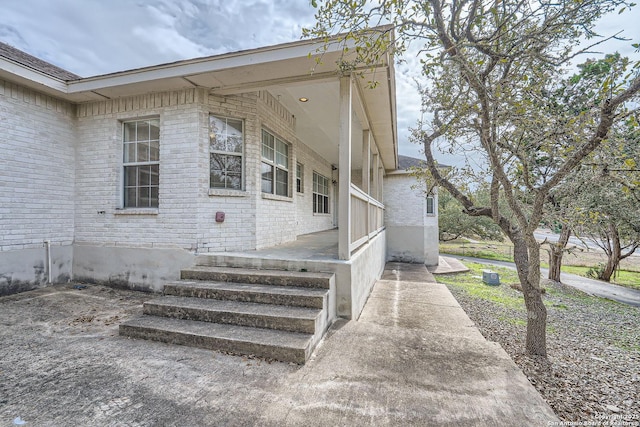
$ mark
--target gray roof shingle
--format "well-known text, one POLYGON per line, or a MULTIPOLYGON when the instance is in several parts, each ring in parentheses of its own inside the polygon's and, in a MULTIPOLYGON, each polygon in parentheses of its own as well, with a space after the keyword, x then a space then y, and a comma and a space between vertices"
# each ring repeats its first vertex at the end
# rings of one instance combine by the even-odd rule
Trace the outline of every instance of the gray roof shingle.
POLYGON ((80 79, 82 77, 28 54, 5 43, 0 42, 0 56, 20 64, 24 66, 43 73, 55 78, 67 81, 80 79))

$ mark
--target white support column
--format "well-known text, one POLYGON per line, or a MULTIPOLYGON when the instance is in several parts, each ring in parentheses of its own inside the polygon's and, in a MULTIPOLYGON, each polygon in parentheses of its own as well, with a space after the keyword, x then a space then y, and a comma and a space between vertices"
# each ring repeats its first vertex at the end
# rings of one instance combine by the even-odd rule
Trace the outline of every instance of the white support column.
POLYGON ((362 153, 362 184, 361 188, 366 194, 371 195, 370 177, 371 163, 370 161, 371 157, 371 131, 367 129, 363 130, 362 153))
POLYGON ((338 245, 339 259, 344 260, 349 260, 351 253, 350 249, 351 237, 351 162, 352 94, 352 87, 351 76, 347 76, 340 79, 339 123, 339 221, 339 240, 338 245))
POLYGON ((382 192, 380 191, 379 184, 379 154, 374 154, 373 159, 373 184, 372 195, 376 200, 381 201, 381 196, 382 192))
POLYGON ((382 162, 379 162, 380 167, 379 165, 378 184, 379 197, 377 200, 383 203, 384 203, 383 197, 384 191, 383 193, 384 173, 385 173, 384 168, 382 162))

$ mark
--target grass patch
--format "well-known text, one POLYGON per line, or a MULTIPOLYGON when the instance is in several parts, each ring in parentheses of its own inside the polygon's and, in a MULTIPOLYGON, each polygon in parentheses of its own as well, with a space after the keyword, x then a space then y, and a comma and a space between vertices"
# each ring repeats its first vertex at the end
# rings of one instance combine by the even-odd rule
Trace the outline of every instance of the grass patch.
POLYGON ((436 277, 439 282, 443 283, 464 289, 468 294, 476 298, 486 300, 510 308, 524 311, 524 298, 520 295, 513 296, 515 291, 511 290, 506 283, 510 283, 519 282, 515 271, 510 269, 491 266, 492 271, 499 273, 502 285, 498 286, 489 286, 482 282, 482 270, 488 269, 486 265, 469 262, 464 263, 470 270, 469 272, 455 275, 440 275, 436 277))
POLYGON ((501 243, 487 242, 472 243, 468 242, 460 242, 454 241, 439 244, 439 249, 441 253, 458 255, 501 261, 509 261, 513 262, 512 250, 512 246, 501 243))
MULTIPOLYGON (((618 285, 628 287, 634 289, 640 290, 640 273, 635 271, 619 270, 616 277, 612 277, 611 282, 618 285)), ((568 266, 562 265, 562 272, 574 274, 584 277, 590 277, 586 274, 590 267, 578 266, 568 266)))
MULTIPOLYGON (((463 239, 457 239, 457 240, 440 243, 439 247, 440 253, 472 257, 490 260, 513 262, 513 245, 504 242, 482 241, 469 242, 463 239)), ((626 270, 619 271, 616 277, 611 279, 611 283, 630 288, 640 290, 640 271, 626 270)), ((567 265, 566 263, 562 265, 562 272, 574 274, 584 277, 589 277, 586 273, 589 267, 582 265, 567 265)), ((578 259, 578 264, 590 265, 586 258, 582 260, 578 259)), ((541 260, 541 268, 548 268, 548 262, 541 260)), ((541 257, 546 255, 542 250, 541 257)), ((587 256, 583 254, 578 256, 587 256)))

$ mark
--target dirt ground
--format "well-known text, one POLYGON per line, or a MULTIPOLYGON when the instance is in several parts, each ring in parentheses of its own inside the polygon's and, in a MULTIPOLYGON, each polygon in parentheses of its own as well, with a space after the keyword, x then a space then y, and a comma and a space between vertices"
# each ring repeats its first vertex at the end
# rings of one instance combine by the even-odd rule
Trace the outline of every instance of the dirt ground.
POLYGON ((118 324, 129 317, 140 315, 142 302, 155 295, 96 286, 75 289, 76 284, 61 286, 55 286, 23 294, 0 298, 0 426, 10 426, 17 417, 26 422, 25 426, 85 426, 234 425, 260 409, 261 390, 267 391, 278 377, 295 371, 299 367, 275 362, 267 369, 253 369, 265 362, 230 356, 215 352, 139 340, 118 338, 118 324), (208 400, 232 393, 237 404, 217 413, 207 405, 208 400), (243 392, 241 388, 250 388, 252 393, 243 392), (243 377, 243 382, 235 381, 236 376, 243 377))
MULTIPOLYGON (((504 426, 539 426, 558 421, 552 411, 501 347, 484 339, 443 284, 408 282, 398 278, 377 283, 358 321, 337 320, 309 361, 303 366, 230 355, 207 350, 118 337, 118 323, 142 312, 141 303, 153 295, 92 285, 77 290, 74 284, 55 286, 0 298, 0 427, 9 427, 24 420, 26 427, 109 426, 371 426, 443 425, 460 427, 481 425, 504 426)), ((423 265, 421 276, 430 275, 423 265)))

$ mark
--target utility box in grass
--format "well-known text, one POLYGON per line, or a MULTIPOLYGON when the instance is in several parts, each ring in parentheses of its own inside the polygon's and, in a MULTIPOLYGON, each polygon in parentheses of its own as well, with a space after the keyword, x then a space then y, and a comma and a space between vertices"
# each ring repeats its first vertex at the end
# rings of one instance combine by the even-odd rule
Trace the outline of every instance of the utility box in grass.
POLYGON ((486 284, 492 286, 496 286, 500 285, 500 283, 499 274, 495 272, 488 270, 483 270, 482 275, 482 281, 486 284))

